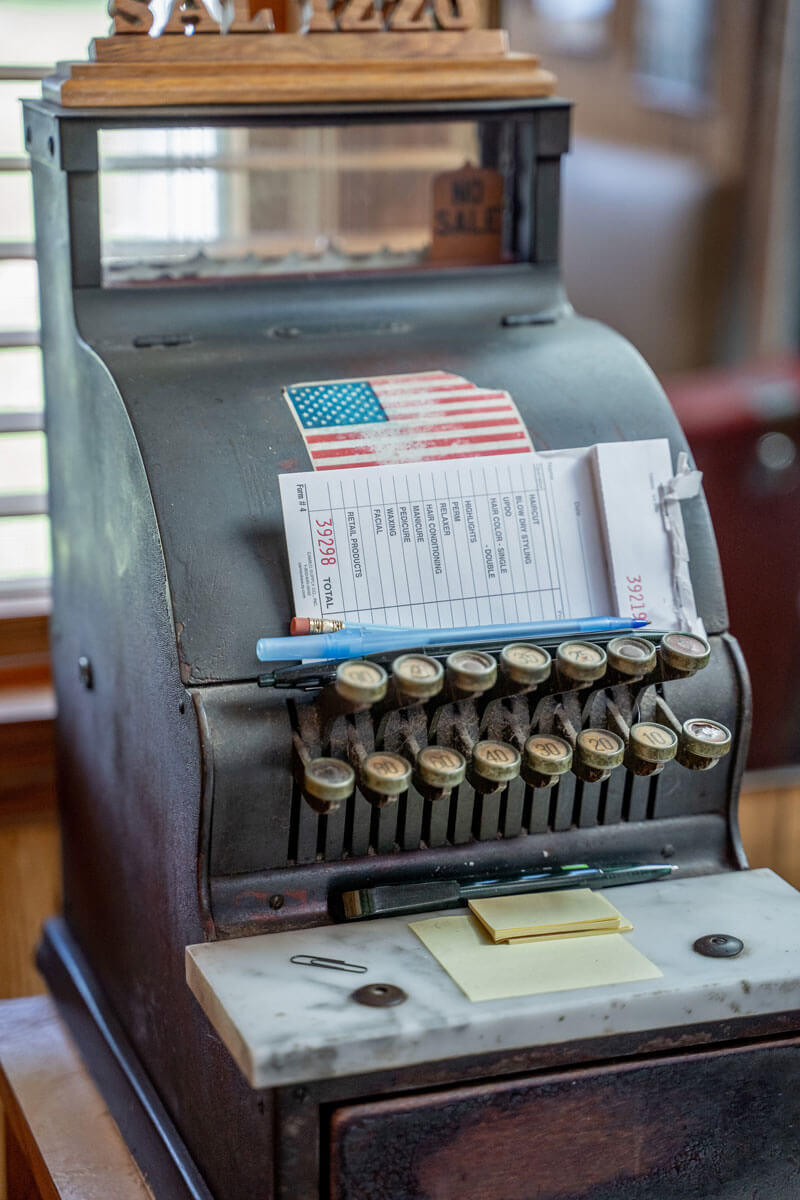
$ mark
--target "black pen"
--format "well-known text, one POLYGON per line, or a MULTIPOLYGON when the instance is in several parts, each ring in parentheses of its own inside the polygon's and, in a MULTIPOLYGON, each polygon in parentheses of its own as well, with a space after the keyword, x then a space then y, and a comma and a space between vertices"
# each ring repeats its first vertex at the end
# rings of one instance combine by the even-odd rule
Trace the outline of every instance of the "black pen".
POLYGON ((468 904, 468 900, 520 893, 582 887, 594 889, 660 880, 671 875, 679 868, 668 864, 620 864, 593 867, 585 864, 543 867, 537 872, 473 880, 427 880, 418 882, 382 885, 342 893, 340 898, 342 913, 347 921, 382 916, 398 916, 468 904))

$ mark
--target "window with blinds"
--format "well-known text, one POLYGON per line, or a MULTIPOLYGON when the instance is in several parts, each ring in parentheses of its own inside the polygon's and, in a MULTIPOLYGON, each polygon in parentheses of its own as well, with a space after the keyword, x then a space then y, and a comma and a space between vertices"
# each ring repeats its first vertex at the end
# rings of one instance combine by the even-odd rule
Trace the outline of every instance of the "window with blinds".
POLYGON ((109 29, 105 0, 30 0, 3 4, 3 45, 0 51, 0 616, 23 600, 45 609, 49 590, 50 560, 42 376, 39 342, 38 294, 30 170, 22 134, 21 98, 40 94, 40 79, 53 69, 48 64, 64 59, 85 57, 89 40, 109 29))

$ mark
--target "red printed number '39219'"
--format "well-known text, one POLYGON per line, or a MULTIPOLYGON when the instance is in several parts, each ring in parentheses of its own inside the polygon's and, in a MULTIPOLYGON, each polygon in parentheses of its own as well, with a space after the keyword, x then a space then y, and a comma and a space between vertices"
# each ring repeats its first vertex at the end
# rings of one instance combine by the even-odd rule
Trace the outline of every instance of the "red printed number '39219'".
POLYGON ((324 567, 336 565, 336 554, 332 520, 322 521, 317 519, 315 523, 316 529, 316 541, 317 551, 319 555, 320 565, 324 567))
POLYGON ((633 618, 647 621, 646 603, 644 597, 641 576, 627 576, 626 580, 630 610, 633 618))

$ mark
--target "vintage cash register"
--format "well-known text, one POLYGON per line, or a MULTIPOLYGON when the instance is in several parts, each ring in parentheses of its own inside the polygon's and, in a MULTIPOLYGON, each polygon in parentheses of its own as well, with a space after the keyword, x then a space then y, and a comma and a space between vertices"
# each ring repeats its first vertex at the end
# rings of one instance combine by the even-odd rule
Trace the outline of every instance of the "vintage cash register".
POLYGON ((469 1200, 792 1197, 800 1191, 800 918, 798 895, 769 871, 747 871, 735 817, 750 720, 747 672, 728 624, 713 530, 701 493, 681 504, 694 596, 706 637, 682 629, 504 646, 475 635, 462 646, 341 663, 260 664, 256 639, 286 634, 294 612, 278 478, 313 466, 313 445, 284 392, 296 383, 449 373, 485 393, 508 392, 536 451, 666 437, 675 462, 686 443, 658 382, 630 344, 570 309, 559 275, 559 159, 568 147, 569 109, 535 59, 509 57, 498 33, 470 29, 466 4, 311 7, 311 33, 278 34, 238 1, 226 38, 213 25, 213 5, 182 4, 161 38, 142 0, 125 0, 89 64, 65 66, 25 108, 26 141, 33 161, 46 385, 54 566, 53 645, 64 857, 64 917, 46 928, 39 965, 156 1196, 247 1200, 454 1198, 469 1200), (555 991, 547 971, 501 998, 471 1000, 409 927, 427 915, 401 903, 438 881, 453 901, 430 918, 464 916, 460 899, 474 882, 579 865, 595 871, 650 863, 672 874, 607 891, 634 929, 619 936, 653 967, 649 975, 609 983, 599 958, 578 985, 555 991))

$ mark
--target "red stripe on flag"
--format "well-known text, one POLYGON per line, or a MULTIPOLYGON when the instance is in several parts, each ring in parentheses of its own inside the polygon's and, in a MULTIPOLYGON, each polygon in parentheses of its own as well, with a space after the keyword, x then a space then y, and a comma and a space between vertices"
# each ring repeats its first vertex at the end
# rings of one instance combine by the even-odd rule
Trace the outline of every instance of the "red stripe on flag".
MULTIPOLYGON (((380 463, 374 460, 366 460, 347 464, 347 469, 367 467, 373 467, 381 465, 389 465, 380 463)), ((320 464, 316 469, 321 471, 325 470, 342 469, 339 463, 333 463, 331 464, 320 464)))
POLYGON ((402 398, 407 396, 422 395, 439 395, 457 392, 473 394, 481 390, 472 384, 460 383, 435 386, 401 388, 373 386, 373 389, 380 399, 402 398))
MULTIPOLYGON (((439 372, 402 374, 385 377, 376 377, 367 379, 366 382, 373 386, 395 384, 405 381, 410 381, 423 383, 427 381, 455 380, 469 385, 469 381, 451 373, 439 372)), ((338 382, 349 382, 347 381, 334 381, 338 382)))
MULTIPOLYGON (((494 393, 471 392, 467 394, 463 393, 445 398, 439 397, 430 397, 431 405, 442 408, 456 405, 481 401, 510 401, 507 393, 500 392, 494 393)), ((381 402, 386 411, 393 415, 408 405, 412 404, 419 405, 419 398, 408 402, 405 397, 391 402, 385 398, 381 398, 381 402)))
MULTIPOLYGON (((514 412, 513 406, 509 404, 502 404, 483 407, 471 407, 454 409, 446 408, 433 414, 439 417, 454 417, 472 415, 490 414, 504 412, 514 412)), ((430 417, 432 408, 438 407, 434 405, 424 409, 420 408, 398 411, 391 410, 390 423, 392 427, 400 422, 412 420, 416 418, 430 417)), ((376 422, 375 424, 386 424, 376 422)))
MULTIPOLYGON (((526 438, 522 431, 492 435, 458 436, 445 438, 419 439, 403 448, 403 450, 419 449, 460 445, 481 444, 486 445, 501 441, 517 441, 526 438)), ((365 448, 373 453, 378 454, 382 448, 367 444, 367 447, 359 445, 336 449, 325 449, 313 451, 311 457, 316 460, 321 458, 342 457, 355 454, 364 454, 365 448)))
MULTIPOLYGON (((490 429, 511 426, 521 428, 521 424, 515 417, 479 421, 415 426, 407 431, 409 442, 415 441, 418 435, 437 433, 456 433, 460 430, 481 429, 490 429)), ((378 439, 389 443, 400 439, 395 423, 380 423, 377 430, 373 425, 366 429, 362 426, 358 431, 311 435, 306 438, 307 444, 312 445, 356 439, 372 441, 380 428, 386 430, 386 439, 378 439)), ((522 431, 511 436, 522 437, 526 434, 522 431)), ((468 437, 458 440, 472 440, 468 437)), ((478 440, 486 440, 483 435, 478 440)))

